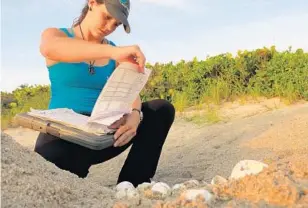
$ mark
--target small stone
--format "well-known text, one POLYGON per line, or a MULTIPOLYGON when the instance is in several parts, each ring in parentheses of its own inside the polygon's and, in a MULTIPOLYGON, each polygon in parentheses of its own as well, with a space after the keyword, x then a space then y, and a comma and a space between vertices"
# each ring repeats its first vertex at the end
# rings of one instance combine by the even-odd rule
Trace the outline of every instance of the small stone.
POLYGON ((118 191, 117 191, 115 196, 117 199, 121 199, 126 197, 126 195, 127 195, 125 190, 120 190, 118 191))
POLYGON ((174 194, 174 195, 179 193, 180 192, 181 192, 186 189, 186 186, 184 184, 180 183, 181 184, 175 184, 172 188, 172 194, 174 194))
POLYGON ((127 190, 126 194, 128 199, 137 198, 139 198, 139 193, 135 190, 130 189, 128 190, 127 190))
POLYGON ((185 198, 186 200, 191 201, 197 200, 199 201, 203 199, 208 203, 209 203, 213 200, 213 196, 209 191, 202 189, 191 189, 184 191, 181 196, 181 198, 185 198))
POLYGON ((143 194, 146 198, 153 199, 154 199, 154 195, 152 191, 153 190, 148 189, 144 191, 143 194))
POLYGON ((147 182, 143 182, 145 183, 140 184, 137 186, 137 190, 140 192, 143 192, 148 189, 152 189, 151 188, 153 184, 147 182))
POLYGON ((264 163, 258 161, 252 160, 243 160, 239 162, 234 166, 234 167, 231 174, 230 179, 238 179, 243 177, 247 175, 252 175, 250 174, 256 175, 262 171, 263 169, 268 167, 268 165, 264 163))
POLYGON ((217 175, 214 177, 213 178, 211 182, 212 185, 220 185, 224 184, 228 182, 227 179, 224 178, 224 177, 217 175))
POLYGON ((118 191, 123 190, 125 191, 129 189, 135 189, 134 185, 132 183, 125 181, 122 182, 118 184, 117 183, 116 190, 118 191))
POLYGON ((171 189, 168 184, 161 182, 157 182, 159 183, 155 183, 151 189, 151 190, 153 193, 154 194, 158 194, 163 198, 164 198, 170 194, 171 190, 171 189))
POLYGON ((139 205, 141 202, 140 196, 138 192, 135 190, 128 190, 127 193, 127 198, 130 202, 131 204, 135 205, 139 205))
POLYGON ((140 198, 139 194, 136 189, 133 189, 130 188, 126 189, 119 189, 121 190, 117 191, 116 196, 117 199, 126 200, 124 201, 129 201, 129 204, 135 205, 139 205, 141 201, 140 202, 140 198))
POLYGON ((181 183, 182 184, 175 184, 172 188, 172 190, 183 189, 187 188, 186 187, 185 185, 181 183))
POLYGON ((116 186, 117 193, 116 194, 116 198, 120 199, 123 198, 132 198, 139 197, 139 194, 135 188, 130 182, 125 181, 120 183, 116 186))

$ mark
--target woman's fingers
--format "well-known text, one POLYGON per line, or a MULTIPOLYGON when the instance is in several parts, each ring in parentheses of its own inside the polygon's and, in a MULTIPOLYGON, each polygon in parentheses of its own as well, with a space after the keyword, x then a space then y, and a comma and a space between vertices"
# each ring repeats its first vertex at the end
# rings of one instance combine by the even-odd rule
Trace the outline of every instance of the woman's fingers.
POLYGON ((111 129, 115 129, 119 128, 119 127, 121 124, 122 123, 121 120, 119 120, 115 122, 109 126, 107 127, 111 129))
POLYGON ((133 139, 136 135, 136 131, 132 130, 128 136, 122 140, 121 141, 118 145, 121 146, 125 145, 133 139))
POLYGON ((122 146, 128 143, 136 134, 136 130, 135 130, 131 128, 132 129, 130 129, 125 132, 117 139, 116 138, 116 142, 114 144, 115 147, 120 146, 122 146))
POLYGON ((144 72, 145 62, 146 64, 146 59, 144 55, 140 49, 137 53, 136 61, 138 62, 140 70, 140 72, 144 72))
POLYGON ((143 53, 138 45, 135 45, 134 47, 135 51, 134 55, 135 59, 136 62, 139 67, 139 72, 144 73, 144 69, 146 61, 146 59, 143 53))
POLYGON ((138 65, 138 64, 135 57, 134 56, 130 56, 126 58, 121 60, 120 62, 128 62, 138 65))
POLYGON ((114 135, 114 139, 116 140, 124 133, 129 130, 129 127, 126 125, 122 125, 124 126, 120 126, 120 128, 116 131, 114 135))
POLYGON ((145 55, 144 54, 138 45, 131 45, 133 46, 116 47, 114 48, 115 50, 113 54, 112 59, 114 59, 118 62, 120 63, 123 62, 130 62, 135 64, 138 66, 138 70, 140 73, 144 73, 144 69, 146 61, 145 55))
POLYGON ((120 126, 125 124, 126 120, 126 116, 123 116, 122 118, 116 121, 107 128, 114 129, 118 129, 120 126))

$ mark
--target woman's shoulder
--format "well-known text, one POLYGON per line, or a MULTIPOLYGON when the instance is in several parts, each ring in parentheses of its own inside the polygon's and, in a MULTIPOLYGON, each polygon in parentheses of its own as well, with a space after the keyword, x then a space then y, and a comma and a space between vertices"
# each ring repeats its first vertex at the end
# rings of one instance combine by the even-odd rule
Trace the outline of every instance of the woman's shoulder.
POLYGON ((49 28, 45 28, 42 32, 43 33, 60 33, 62 34, 69 31, 69 28, 61 27, 47 27, 49 28))
MULTIPOLYGON (((49 27, 51 28, 46 28, 43 32, 43 34, 49 35, 52 34, 59 34, 57 35, 61 34, 63 36, 74 37, 74 32, 72 28, 62 27, 49 27)), ((116 46, 116 45, 113 41, 106 38, 106 39, 110 45, 116 46)))

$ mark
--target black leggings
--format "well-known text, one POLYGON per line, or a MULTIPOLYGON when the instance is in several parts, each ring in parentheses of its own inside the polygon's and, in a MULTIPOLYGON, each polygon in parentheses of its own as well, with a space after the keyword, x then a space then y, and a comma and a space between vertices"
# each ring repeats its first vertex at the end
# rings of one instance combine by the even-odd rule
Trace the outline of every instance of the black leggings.
POLYGON ((126 145, 119 147, 111 147, 101 150, 92 150, 47 134, 40 133, 37 139, 34 151, 41 155, 47 160, 53 163, 60 168, 71 172, 83 178, 87 176, 91 165, 101 163, 110 159, 118 155, 128 148, 132 143, 132 146, 119 175, 118 182, 127 181, 131 182, 135 186, 136 186, 144 182, 150 182, 150 180, 155 174, 162 149, 170 128, 174 120, 175 110, 172 104, 164 100, 158 99, 142 103, 142 110, 145 117, 138 127, 136 136, 126 145))

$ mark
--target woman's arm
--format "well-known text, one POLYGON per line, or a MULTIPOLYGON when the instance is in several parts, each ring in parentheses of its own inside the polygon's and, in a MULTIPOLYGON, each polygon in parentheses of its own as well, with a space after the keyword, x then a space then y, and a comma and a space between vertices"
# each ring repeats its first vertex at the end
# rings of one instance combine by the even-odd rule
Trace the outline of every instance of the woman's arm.
POLYGON ((78 39, 71 38, 67 37, 65 33, 61 31, 56 28, 49 28, 44 30, 41 37, 40 50, 41 54, 47 58, 47 59, 56 60, 54 61, 73 62, 87 61, 91 60, 107 58, 111 58, 111 55, 115 53, 115 46, 109 45, 94 43, 78 39))
MULTIPOLYGON (((118 126, 116 124, 113 128, 115 127, 118 128, 114 135, 115 142, 114 145, 115 147, 120 146, 122 146, 126 144, 136 135, 138 127, 141 121, 139 112, 135 111, 134 111, 126 117, 125 121, 122 125, 118 126)), ((142 104, 139 94, 137 98, 134 102, 133 101, 132 108, 136 108, 140 110, 141 110, 141 106, 142 104)))
POLYGON ((146 59, 143 53, 138 45, 124 46, 120 47, 116 47, 109 44, 103 44, 90 42, 79 39, 76 39, 67 37, 65 33, 56 28, 49 28, 44 30, 41 37, 40 50, 41 54, 48 60, 52 60, 54 62, 75 62, 88 61, 100 59, 112 59, 118 61, 126 61, 128 60, 138 65, 138 71, 142 73, 144 72, 144 67, 146 59))
POLYGON ((132 109, 137 108, 135 109, 141 110, 142 101, 141 100, 139 94, 138 96, 135 101, 134 101, 132 105, 132 109))

